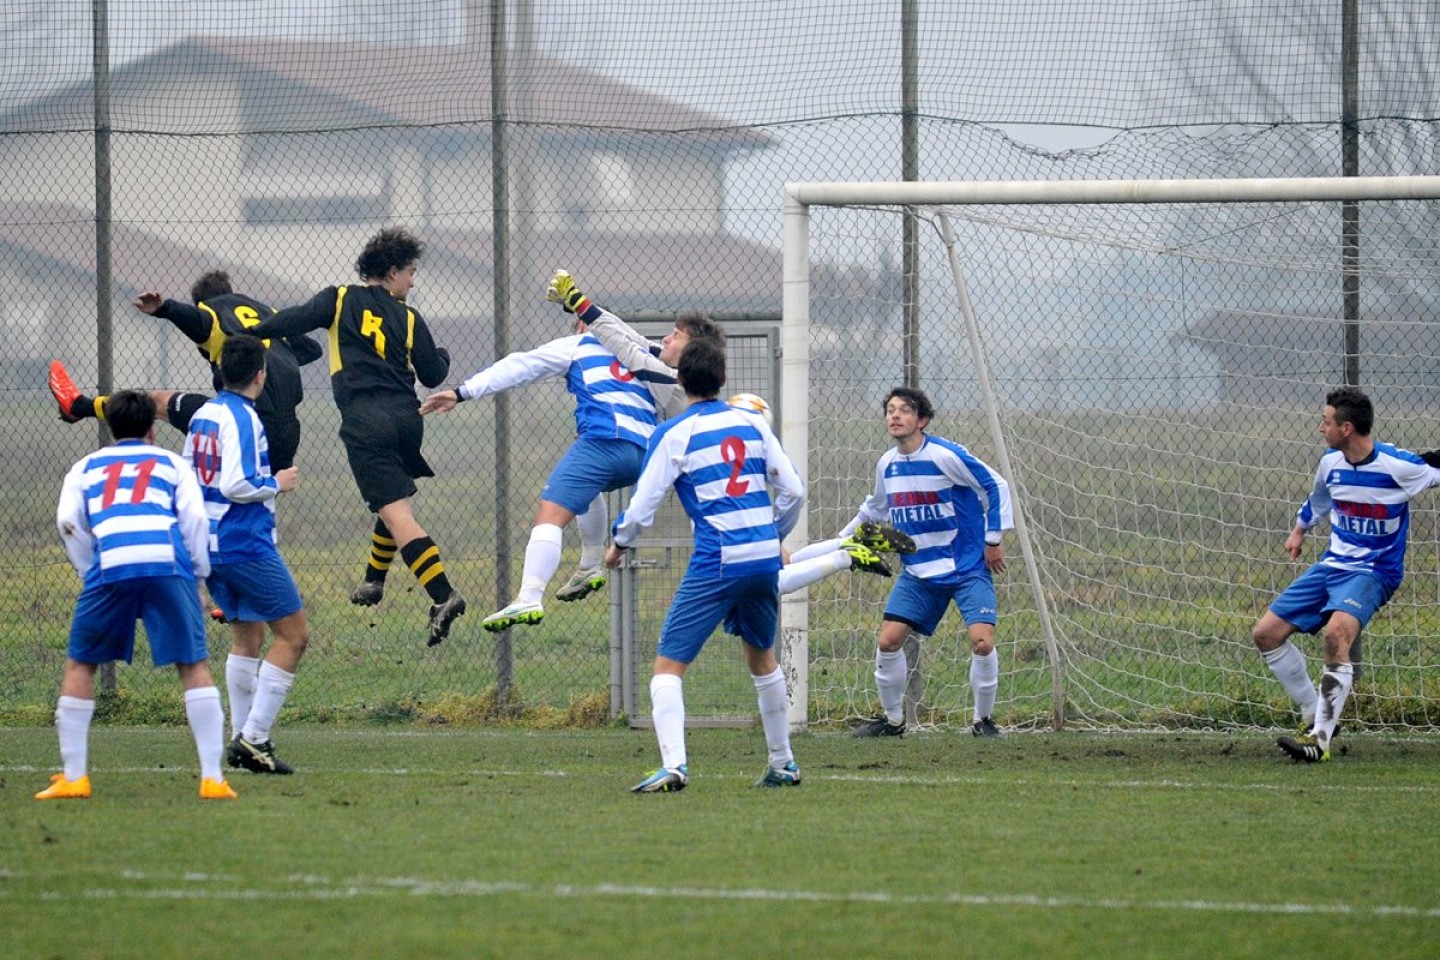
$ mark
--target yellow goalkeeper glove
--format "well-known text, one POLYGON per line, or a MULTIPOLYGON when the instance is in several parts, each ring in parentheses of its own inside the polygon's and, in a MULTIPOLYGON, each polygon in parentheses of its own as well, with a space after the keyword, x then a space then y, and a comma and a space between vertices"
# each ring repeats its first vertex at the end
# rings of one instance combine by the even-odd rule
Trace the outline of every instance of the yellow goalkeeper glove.
POLYGON ((571 274, 562 269, 556 271, 549 283, 546 294, 547 300, 560 303, 566 312, 574 314, 581 314, 591 305, 591 301, 580 291, 571 274))

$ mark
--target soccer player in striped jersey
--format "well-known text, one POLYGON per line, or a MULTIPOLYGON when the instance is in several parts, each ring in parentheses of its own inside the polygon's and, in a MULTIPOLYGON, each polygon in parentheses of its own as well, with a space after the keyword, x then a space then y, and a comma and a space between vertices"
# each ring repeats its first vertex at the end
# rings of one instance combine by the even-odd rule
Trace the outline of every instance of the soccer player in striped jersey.
POLYGON ((1352 656, 1365 625, 1393 594, 1403 581, 1410 501, 1421 492, 1440 484, 1440 471, 1428 465, 1421 456, 1372 439, 1373 401, 1357 387, 1342 387, 1327 394, 1319 428, 1328 449, 1319 462, 1310 491, 1283 546, 1292 560, 1300 557, 1306 532, 1328 516, 1330 541, 1320 559, 1282 591, 1254 626, 1251 636, 1265 662, 1297 706, 1308 731, 1297 737, 1281 737, 1277 743, 1286 754, 1299 762, 1326 762, 1331 758, 1330 746, 1355 677, 1352 656), (1312 684, 1304 655, 1288 639, 1295 632, 1321 633, 1324 665, 1318 689, 1312 684))
MULTIPOLYGON (((684 414, 690 402, 676 380, 676 365, 685 345, 696 339, 709 339, 724 347, 724 328, 703 313, 687 310, 676 317, 673 330, 657 343, 646 338, 618 316, 596 304, 581 292, 572 275, 563 269, 554 272, 546 296, 585 322, 588 331, 630 371, 654 374, 648 385, 657 405, 660 420, 684 414)), ((811 544, 787 559, 779 579, 781 594, 807 587, 833 574, 852 569, 882 576, 893 575, 878 551, 910 552, 914 544, 886 524, 866 524, 852 536, 811 544)), ((588 534, 587 515, 582 518, 582 567, 556 596, 567 600, 566 588, 591 576, 586 559, 603 551, 607 524, 602 520, 593 548, 588 534)), ((595 502, 602 518, 606 507, 602 497, 595 502)))
POLYGON ((68 558, 84 581, 70 630, 62 685, 55 716, 63 771, 52 777, 50 786, 36 794, 36 800, 86 798, 92 794, 88 768, 88 732, 94 712, 94 676, 100 663, 133 659, 136 619, 144 623, 154 666, 175 665, 184 690, 185 708, 201 764, 201 799, 233 799, 236 795, 223 778, 224 720, 221 698, 208 666, 205 627, 195 579, 209 573, 208 522, 196 478, 179 456, 153 444, 156 406, 147 394, 126 390, 110 396, 108 426, 116 442, 76 462, 64 479, 55 518, 68 558))
POLYGON ((884 405, 886 427, 894 446, 876 465, 874 490, 842 533, 846 537, 866 523, 884 520, 915 540, 916 551, 901 555, 903 570, 887 601, 878 637, 875 676, 883 714, 855 729, 856 737, 900 736, 905 732, 904 697, 908 669, 903 644, 912 631, 930 637, 952 601, 963 616, 972 652, 969 675, 974 701, 973 735, 984 737, 1002 736, 992 717, 1000 670, 994 642, 997 606, 992 574, 1006 569, 1001 533, 1014 525, 1008 484, 998 473, 958 443, 925 432, 935 413, 929 398, 919 389, 900 387, 890 390, 884 405))
POLYGON ((577 436, 552 472, 541 494, 525 554, 520 588, 514 600, 482 621, 485 629, 495 633, 518 625, 539 623, 544 618, 543 593, 562 562, 563 528, 578 517, 582 543, 580 567, 556 595, 561 600, 578 600, 605 585, 602 565, 607 518, 604 493, 632 485, 638 476, 648 440, 657 422, 656 404, 650 388, 658 379, 671 380, 647 371, 631 371, 589 334, 584 317, 589 301, 566 310, 576 314, 575 332, 527 351, 511 353, 470 377, 457 388, 431 393, 421 406, 422 414, 448 412, 461 403, 552 378, 564 377, 569 392, 575 397, 577 436))
POLYGON ((791 748, 787 712, 787 684, 773 650, 779 614, 777 579, 781 566, 780 541, 794 526, 804 505, 805 490, 795 467, 764 420, 717 399, 725 380, 724 347, 705 339, 688 343, 678 361, 678 380, 692 403, 684 414, 661 425, 652 435, 630 504, 617 520, 604 562, 614 569, 652 520, 672 486, 694 527, 694 550, 661 629, 650 687, 653 720, 661 755, 661 767, 631 788, 636 793, 673 792, 688 785, 683 676, 717 625, 740 638, 756 691, 767 748, 768 766, 756 786, 798 786, 802 779, 791 748))
POLYGON ((258 338, 236 334, 225 341, 219 356, 223 390, 193 414, 183 454, 199 480, 209 521, 210 575, 205 582, 232 629, 232 646, 225 669, 230 700, 232 735, 226 757, 230 765, 260 773, 290 774, 293 768, 276 756, 270 731, 293 685, 298 665, 309 642, 309 626, 296 585, 275 544, 275 498, 298 487, 298 468, 292 465, 271 475, 267 437, 254 405, 267 377, 266 348, 258 338), (259 659, 267 623, 273 640, 263 662, 259 659))
POLYGON ((687 311, 676 316, 673 330, 658 343, 649 340, 614 314, 604 309, 583 294, 569 271, 557 270, 547 287, 547 299, 556 302, 586 324, 588 332, 593 336, 628 369, 636 373, 643 371, 653 375, 647 383, 656 402, 659 419, 669 419, 685 412, 690 402, 676 380, 676 365, 685 346, 694 339, 709 339, 723 346, 726 340, 722 326, 699 311, 687 311))
POLYGON ((355 263, 363 284, 326 287, 305 304, 284 309, 251 330, 257 337, 293 336, 313 330, 327 329, 332 392, 341 416, 340 436, 360 494, 376 517, 364 578, 350 596, 353 604, 368 606, 380 603, 390 565, 397 552, 430 597, 428 645, 435 645, 447 638, 452 622, 466 611, 466 601, 450 583, 436 543, 414 517, 415 479, 435 475, 421 453, 424 431, 415 385, 438 386, 449 373, 450 353, 436 346, 422 315, 404 301, 413 288, 424 244, 403 228, 386 228, 369 239, 355 263))

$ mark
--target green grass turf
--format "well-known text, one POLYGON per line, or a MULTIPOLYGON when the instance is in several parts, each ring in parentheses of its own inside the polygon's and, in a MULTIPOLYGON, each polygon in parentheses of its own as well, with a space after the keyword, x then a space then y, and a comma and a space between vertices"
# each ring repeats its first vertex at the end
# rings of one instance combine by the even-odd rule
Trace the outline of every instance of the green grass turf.
POLYGON ((765 759, 759 731, 703 729, 689 733, 691 788, 677 795, 634 796, 626 790, 657 761, 652 734, 615 728, 581 731, 290 726, 277 731, 282 754, 301 771, 288 779, 232 774, 238 802, 199 802, 192 745, 185 728, 96 727, 91 737, 92 800, 42 803, 30 799, 58 764, 54 732, 43 728, 0 729, 0 936, 6 956, 83 958, 648 957, 1125 957, 1435 956, 1440 939, 1440 742, 1355 736, 1346 755, 1327 765, 1300 766, 1283 759, 1268 736, 1027 734, 990 742, 947 733, 862 742, 841 733, 804 733, 794 741, 806 782, 799 789, 754 790, 765 759))

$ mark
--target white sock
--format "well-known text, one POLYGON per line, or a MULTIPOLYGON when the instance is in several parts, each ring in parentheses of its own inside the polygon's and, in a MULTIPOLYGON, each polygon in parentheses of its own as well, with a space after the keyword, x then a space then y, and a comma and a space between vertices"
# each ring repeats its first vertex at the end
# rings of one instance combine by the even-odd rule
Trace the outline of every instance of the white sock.
POLYGON ((221 758, 224 748, 225 721, 219 689, 214 686, 186 689, 184 697, 186 714, 198 752, 202 777, 220 781, 224 779, 221 769, 221 758))
POLYGON ((1343 708, 1353 686, 1353 665, 1349 663, 1326 664, 1322 677, 1318 696, 1314 730, 1317 744, 1323 749, 1328 749, 1343 708))
POLYGON ((238 736, 243 729, 252 707, 258 685, 258 673, 261 663, 259 658, 242 656, 231 652, 227 658, 225 668, 226 687, 229 700, 231 737, 238 736))
POLYGON ((261 665, 258 672, 258 687, 255 699, 241 733, 247 741, 257 744, 268 741, 277 716, 285 702, 295 679, 295 674, 282 669, 267 660, 261 665))
POLYGON ((998 661, 998 651, 993 649, 984 656, 972 655, 970 664, 969 677, 975 704, 975 722, 988 717, 992 717, 997 694, 999 670, 998 661))
POLYGON ((88 774, 88 732, 95 710, 95 700, 63 695, 58 698, 55 718, 64 775, 67 780, 74 781, 88 774))
POLYGON ((771 673, 764 676, 752 676, 767 746, 769 765, 776 768, 783 767, 794 759, 791 747, 788 714, 788 689, 783 671, 778 667, 771 673))
POLYGON ((1309 676, 1305 657, 1294 644, 1287 640, 1274 650, 1262 652, 1262 658, 1301 712, 1302 721, 1313 722, 1317 707, 1317 691, 1309 676))
POLYGON ((894 724, 904 723, 904 695, 907 682, 908 667, 903 647, 892 652, 887 652, 877 648, 875 676, 878 693, 882 708, 888 720, 894 724))
POLYGON ((527 603, 541 603, 543 593, 559 567, 562 552, 563 528, 553 524, 537 524, 533 529, 526 549, 520 589, 516 600, 527 603))
POLYGON ((792 556, 792 561, 781 569, 778 580, 778 592, 783 595, 809 586, 827 577, 850 568, 851 559, 848 553, 836 550, 814 557, 796 561, 792 556))
POLYGON ((661 766, 667 768, 678 767, 687 763, 684 725, 685 717, 682 676, 670 674, 655 674, 650 681, 650 691, 652 707, 652 717, 661 755, 661 766))
POLYGON ((790 555, 790 563, 795 563, 831 554, 840 549, 841 538, 836 538, 829 540, 819 541, 812 543, 790 555))
POLYGON ((608 509, 604 494, 599 494, 591 503, 586 512, 577 516, 576 521, 581 539, 581 551, 579 565, 582 569, 592 569, 601 565, 605 551, 608 535, 609 520, 608 509))

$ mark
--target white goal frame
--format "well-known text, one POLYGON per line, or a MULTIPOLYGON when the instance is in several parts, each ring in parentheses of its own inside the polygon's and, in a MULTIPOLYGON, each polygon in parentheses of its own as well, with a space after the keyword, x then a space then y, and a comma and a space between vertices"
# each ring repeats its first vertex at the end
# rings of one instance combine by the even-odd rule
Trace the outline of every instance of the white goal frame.
MULTIPOLYGON (((783 263, 781 409, 783 413, 780 435, 802 478, 809 484, 810 282, 810 207, 815 206, 857 206, 948 207, 973 204, 1117 204, 1293 201, 1440 200, 1440 176, 1066 181, 788 182, 782 191, 783 263)), ((790 686, 790 719, 793 727, 803 727, 808 718, 809 616, 806 590, 781 597, 781 656, 790 686)), ((966 325, 999 468, 1008 479, 1013 477, 975 317, 966 290, 949 220, 942 210, 938 215, 954 279, 956 300, 966 325)), ((1063 725, 1064 683, 1057 642, 1049 625, 1044 592, 1019 495, 1014 505, 1016 531, 1052 665, 1052 723, 1057 730, 1063 725)), ((810 540, 805 513, 786 541, 790 549, 798 549, 810 540)))

